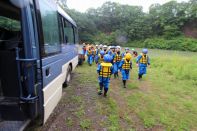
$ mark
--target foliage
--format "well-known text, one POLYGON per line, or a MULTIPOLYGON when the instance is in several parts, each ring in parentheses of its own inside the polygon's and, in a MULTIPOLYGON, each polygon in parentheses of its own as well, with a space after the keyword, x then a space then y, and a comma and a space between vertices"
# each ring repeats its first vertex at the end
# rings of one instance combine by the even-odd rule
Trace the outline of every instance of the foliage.
MULTIPOLYGON (((171 1, 166 3, 162 5, 156 3, 151 5, 148 13, 143 12, 142 7, 140 6, 121 5, 121 4, 113 2, 108 2, 104 3, 101 7, 94 9, 93 8, 89 9, 85 13, 81 13, 74 10, 71 10, 65 7, 68 14, 76 21, 79 28, 79 34, 81 42, 96 42, 108 44, 124 44, 139 41, 143 41, 146 39, 148 39, 148 43, 150 41, 148 38, 161 37, 165 38, 170 43, 169 45, 153 46, 153 44, 149 45, 151 48, 158 48, 171 49, 184 50, 185 47, 180 47, 181 44, 175 45, 171 48, 172 43, 177 42, 173 39, 176 37, 182 36, 182 30, 184 26, 188 23, 197 19, 197 4, 196 0, 191 0, 188 2, 177 3, 176 1, 171 1)), ((193 44, 189 44, 190 47, 185 49, 193 50, 193 44)), ((184 39, 184 42, 192 41, 188 39, 184 39)), ((138 47, 143 47, 140 43, 138 47)), ((162 44, 167 44, 166 42, 162 44)))
POLYGON ((162 37, 157 37, 153 38, 148 38, 143 41, 133 41, 126 44, 126 46, 131 47, 142 47, 140 48, 144 47, 149 48, 155 49, 154 48, 158 49, 175 50, 190 51, 197 52, 197 40, 192 38, 180 37, 175 37, 170 39, 166 39, 162 37))

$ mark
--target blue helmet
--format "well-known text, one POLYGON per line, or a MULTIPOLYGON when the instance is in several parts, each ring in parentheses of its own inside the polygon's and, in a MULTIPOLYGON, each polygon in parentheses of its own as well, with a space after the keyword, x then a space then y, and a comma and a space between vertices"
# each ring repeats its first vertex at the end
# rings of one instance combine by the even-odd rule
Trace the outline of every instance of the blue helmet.
POLYGON ((100 52, 100 55, 104 55, 105 53, 102 49, 100 52))
POLYGON ((125 48, 125 50, 131 50, 129 48, 125 48))
POLYGON ((108 54, 104 55, 104 61, 107 62, 111 62, 112 61, 112 57, 108 54))
POLYGON ((142 53, 147 54, 148 53, 148 49, 144 49, 143 48, 142 53))
POLYGON ((112 51, 110 49, 108 52, 109 55, 112 55, 112 51))

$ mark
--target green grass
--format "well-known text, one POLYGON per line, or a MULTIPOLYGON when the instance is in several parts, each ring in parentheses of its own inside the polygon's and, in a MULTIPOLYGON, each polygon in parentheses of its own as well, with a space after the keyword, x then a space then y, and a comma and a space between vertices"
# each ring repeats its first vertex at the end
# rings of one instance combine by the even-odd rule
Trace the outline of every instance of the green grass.
POLYGON ((77 103, 81 103, 82 102, 82 98, 79 96, 71 96, 70 101, 77 103))
POLYGON ((118 108, 116 103, 115 100, 114 100, 111 98, 105 98, 107 99, 103 98, 105 99, 97 100, 96 107, 97 107, 97 111, 100 115, 104 116, 108 117, 107 118, 106 122, 101 122, 101 125, 105 127, 109 130, 111 131, 115 131, 119 129, 120 128, 119 125, 119 120, 118 111, 117 107, 118 108))
POLYGON ((80 126, 84 129, 89 129, 91 125, 91 121, 89 119, 85 119, 80 122, 80 126))
MULTIPOLYGON (((162 126, 166 130, 197 130, 197 68, 197 53, 191 52, 172 51, 162 50, 158 50, 150 49, 149 54, 151 61, 151 66, 148 70, 148 74, 144 76, 142 81, 139 82, 137 79, 138 68, 133 63, 133 69, 131 72, 131 82, 129 82, 126 89, 120 89, 120 92, 125 100, 128 106, 129 110, 136 114, 138 118, 142 121, 143 125, 142 126, 146 128, 152 128, 158 125, 162 126), (131 90, 132 94, 125 96, 124 94, 131 90), (145 91, 141 88, 145 88, 145 91)), ((100 99, 96 100, 97 111, 100 115, 107 116, 107 122, 101 122, 101 125, 107 127, 108 130, 119 130, 120 128, 118 109, 119 110, 117 101, 111 97, 106 99, 100 99)), ((91 67, 91 70, 86 70, 90 67, 86 64, 83 65, 84 70, 79 71, 84 75, 80 79, 81 82, 84 82, 89 84, 93 84, 98 87, 97 81, 96 68, 95 66, 91 67)), ((129 118, 129 112, 125 112, 126 116, 123 118, 127 123, 132 125, 136 121, 129 118)), ((121 80, 120 81, 119 85, 122 85, 121 80)), ((137 49, 139 53, 141 49, 137 49)), ((135 60, 132 61, 135 63, 135 60)))
MULTIPOLYGON (((126 98, 129 106, 138 116, 143 122, 145 127, 149 128, 153 127, 157 125, 162 125, 165 129, 170 130, 186 130, 197 129, 197 85, 197 54, 193 53, 187 53, 190 55, 186 55, 186 53, 181 54, 181 52, 176 53, 172 52, 168 56, 164 52, 163 56, 161 51, 156 57, 157 51, 151 50, 150 52, 155 54, 150 54, 151 58, 151 68, 148 69, 148 74, 144 80, 142 81, 146 81, 150 83, 149 87, 150 93, 144 93, 139 90, 134 93, 126 98)), ((137 84, 132 85, 137 88, 136 86, 137 84)), ((136 68, 133 69, 136 70, 136 68)))
MULTIPOLYGON (((133 128, 130 130, 135 130, 135 119, 132 119, 131 115, 134 114, 140 119, 142 127, 151 129, 156 126, 160 126, 165 130, 197 130, 197 62, 197 53, 191 52, 172 51, 162 50, 149 50, 149 54, 151 61, 151 67, 147 69, 147 75, 143 76, 142 82, 137 80, 138 69, 133 63, 133 69, 131 72, 131 81, 126 84, 128 84, 126 89, 120 88, 119 92, 122 98, 128 106, 128 110, 125 110, 125 114, 122 118, 133 128)), ((97 113, 103 116, 106 116, 106 120, 100 121, 100 126, 105 127, 109 130, 121 130, 119 112, 121 109, 118 104, 119 99, 113 98, 110 94, 108 98, 99 98, 95 100, 97 110, 97 113)), ((96 66, 89 67, 86 63, 81 67, 76 69, 76 72, 81 74, 82 77, 78 78, 77 81, 79 84, 86 85, 92 85, 93 88, 98 86, 96 71, 96 66)), ((91 128, 91 121, 85 117, 84 119, 81 119, 80 125, 83 129, 87 129, 91 128)), ((81 108, 75 112, 75 115, 80 118, 83 118, 84 108, 81 108)), ((71 97, 72 101, 80 103, 83 99, 80 97, 71 97)), ((122 86, 122 82, 120 77, 119 82, 115 82, 118 86, 122 86)), ((112 86, 108 93, 113 90, 112 86)), ((142 49, 136 49, 139 51, 142 49)), ((135 63, 135 60, 132 61, 135 63)))
POLYGON ((69 117, 65 119, 65 121, 66 125, 70 127, 71 126, 73 125, 73 121, 71 117, 69 117))

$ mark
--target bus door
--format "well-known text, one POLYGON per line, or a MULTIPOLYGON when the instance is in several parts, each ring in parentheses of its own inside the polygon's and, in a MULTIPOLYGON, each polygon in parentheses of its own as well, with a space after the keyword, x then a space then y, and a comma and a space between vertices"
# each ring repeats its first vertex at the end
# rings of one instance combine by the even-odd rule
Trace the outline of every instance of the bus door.
POLYGON ((39 65, 37 60, 38 56, 36 52, 37 48, 36 45, 35 34, 33 24, 33 19, 30 4, 32 3, 27 0, 18 0, 12 1, 2 0, 0 3, 0 120, 0 124, 2 128, 1 122, 6 120, 13 121, 24 121, 28 119, 33 119, 38 115, 39 109, 38 111, 39 103, 38 105, 39 99, 39 88, 41 88, 41 81, 37 78, 39 78, 39 65))

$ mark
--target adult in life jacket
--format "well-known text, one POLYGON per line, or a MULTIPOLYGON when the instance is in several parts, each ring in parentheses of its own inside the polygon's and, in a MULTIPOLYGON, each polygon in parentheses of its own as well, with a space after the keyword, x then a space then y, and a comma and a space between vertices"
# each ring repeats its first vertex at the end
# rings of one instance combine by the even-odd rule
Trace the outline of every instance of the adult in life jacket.
POLYGON ((92 45, 87 51, 87 55, 88 59, 87 61, 90 66, 92 65, 94 57, 94 49, 92 45))
POLYGON ((105 52, 101 50, 99 56, 98 54, 98 59, 96 64, 99 65, 103 62, 104 62, 104 58, 105 52))
POLYGON ((132 49, 132 53, 133 57, 137 57, 138 56, 138 52, 133 48, 132 49))
POLYGON ((130 53, 130 49, 129 48, 125 48, 125 52, 122 53, 122 58, 124 58, 127 53, 130 53))
POLYGON ((110 63, 112 58, 110 55, 106 54, 105 56, 104 54, 104 62, 101 63, 97 68, 97 72, 99 76, 98 77, 99 84, 100 88, 98 92, 98 95, 102 95, 102 91, 104 87, 104 95, 106 98, 107 94, 109 88, 110 78, 113 73, 113 65, 110 63))
POLYGON ((98 59, 100 52, 100 47, 99 49, 98 45, 96 45, 95 54, 95 55, 94 59, 96 64, 98 63, 98 59))
POLYGON ((118 76, 118 71, 119 67, 118 67, 120 63, 120 62, 122 59, 121 53, 120 50, 121 50, 120 46, 116 46, 116 53, 115 53, 113 62, 114 64, 114 78, 118 77, 119 75, 118 76))
POLYGON ((130 69, 132 69, 132 60, 131 62, 132 55, 129 53, 127 53, 121 61, 119 65, 119 67, 121 70, 122 75, 122 79, 124 87, 125 89, 126 87, 126 81, 129 79, 130 75, 130 69))
POLYGON ((140 80, 145 73, 146 75, 146 69, 149 64, 150 66, 150 60, 147 54, 148 53, 148 49, 143 49, 142 52, 142 54, 137 57, 136 62, 136 63, 139 68, 138 75, 138 79, 140 80))

